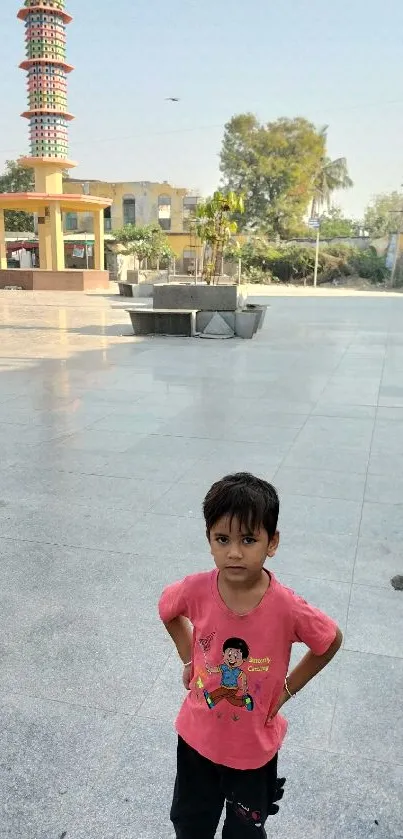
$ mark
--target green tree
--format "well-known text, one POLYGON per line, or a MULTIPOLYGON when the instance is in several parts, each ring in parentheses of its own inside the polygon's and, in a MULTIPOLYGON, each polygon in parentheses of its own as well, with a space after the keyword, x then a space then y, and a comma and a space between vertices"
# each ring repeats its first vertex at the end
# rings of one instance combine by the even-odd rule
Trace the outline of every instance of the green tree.
MULTIPOLYGON (((5 172, 0 177, 0 193, 17 193, 32 192, 34 189, 34 173, 33 169, 26 168, 19 165, 16 161, 7 160, 5 172)), ((5 227, 8 232, 32 232, 34 229, 34 220, 33 215, 20 211, 10 210, 5 212, 5 227)))
MULTIPOLYGON (((363 226, 360 222, 344 216, 340 208, 333 206, 327 213, 323 213, 320 217, 320 233, 321 237, 327 239, 339 237, 351 238, 360 235, 360 231, 363 226)), ((309 234, 312 235, 312 229, 309 234)))
POLYGON ((323 208, 330 209, 330 204, 332 196, 335 191, 347 189, 352 187, 353 183, 348 173, 347 162, 345 156, 331 161, 326 152, 327 144, 327 132, 328 128, 324 127, 320 132, 323 142, 323 151, 313 181, 313 192, 311 210, 311 217, 317 216, 323 208))
POLYGON ((297 234, 303 224, 303 218, 313 195, 313 184, 325 152, 325 137, 312 123, 301 117, 293 119, 282 118, 265 125, 260 124, 252 113, 235 115, 226 125, 220 159, 220 167, 224 189, 243 194, 245 199, 245 215, 238 220, 243 228, 261 230, 264 234, 275 235, 287 238, 297 234))
POLYGON ((148 225, 144 226, 136 226, 132 224, 128 224, 113 233, 116 244, 121 246, 122 252, 129 255, 133 255, 138 259, 140 268, 145 259, 156 260, 169 259, 174 256, 167 237, 159 226, 148 225))
POLYGON ((364 216, 364 229, 373 237, 381 237, 391 233, 395 233, 400 229, 402 220, 403 200, 403 196, 396 191, 391 193, 379 194, 373 198, 370 204, 366 208, 364 216))
POLYGON ((197 235, 204 245, 205 250, 203 262, 203 276, 209 285, 219 277, 221 271, 221 262, 226 248, 238 229, 237 221, 232 217, 236 214, 241 216, 244 211, 244 205, 243 198, 232 191, 225 194, 216 190, 213 197, 201 202, 198 206, 196 214, 195 227, 197 235))

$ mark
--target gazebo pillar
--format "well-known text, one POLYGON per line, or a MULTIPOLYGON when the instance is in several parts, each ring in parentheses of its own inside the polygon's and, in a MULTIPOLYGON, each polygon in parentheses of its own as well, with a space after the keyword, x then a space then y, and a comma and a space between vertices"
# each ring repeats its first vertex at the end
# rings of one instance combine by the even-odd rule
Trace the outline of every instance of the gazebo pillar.
POLYGON ((104 271, 104 262, 105 258, 104 253, 104 215, 103 210, 96 210, 93 215, 94 222, 93 226, 94 232, 94 269, 100 271, 104 271))
POLYGON ((0 209, 0 270, 7 270, 7 253, 5 233, 4 210, 0 209))
POLYGON ((61 208, 59 202, 53 202, 50 206, 50 232, 51 238, 52 260, 51 266, 53 271, 63 271, 65 268, 64 243, 61 208))

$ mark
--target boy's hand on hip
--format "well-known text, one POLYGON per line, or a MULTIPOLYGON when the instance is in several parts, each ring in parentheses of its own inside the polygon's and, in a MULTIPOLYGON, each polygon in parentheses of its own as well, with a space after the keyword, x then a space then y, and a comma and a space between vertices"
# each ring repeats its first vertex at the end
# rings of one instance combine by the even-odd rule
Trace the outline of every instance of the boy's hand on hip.
POLYGON ((192 664, 184 665, 182 677, 183 684, 186 690, 190 690, 191 674, 192 668, 192 664))
POLYGON ((270 722, 279 712, 282 707, 290 698, 285 689, 284 689, 281 694, 276 704, 269 714, 267 718, 266 723, 270 722))

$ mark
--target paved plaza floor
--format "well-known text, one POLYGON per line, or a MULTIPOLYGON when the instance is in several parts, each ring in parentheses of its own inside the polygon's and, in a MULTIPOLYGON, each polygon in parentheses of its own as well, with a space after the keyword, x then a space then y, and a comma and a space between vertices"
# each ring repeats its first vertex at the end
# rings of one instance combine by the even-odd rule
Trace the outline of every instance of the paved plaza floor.
POLYGON ((127 315, 101 296, 0 292, 0 565, 0 837, 11 839, 172 839, 168 816, 175 758, 173 719, 182 696, 180 665, 157 617, 156 604, 164 584, 212 565, 201 519, 201 501, 211 482, 231 470, 250 470, 274 481, 281 493, 281 548, 272 566, 281 579, 337 619, 344 633, 344 648, 328 668, 286 708, 290 729, 279 766, 287 777, 287 790, 279 815, 269 821, 268 836, 296 839, 396 839, 403 836, 403 593, 392 589, 389 578, 403 571, 403 298, 394 296, 272 296, 263 331, 252 341, 202 341, 195 339, 133 339, 127 315))

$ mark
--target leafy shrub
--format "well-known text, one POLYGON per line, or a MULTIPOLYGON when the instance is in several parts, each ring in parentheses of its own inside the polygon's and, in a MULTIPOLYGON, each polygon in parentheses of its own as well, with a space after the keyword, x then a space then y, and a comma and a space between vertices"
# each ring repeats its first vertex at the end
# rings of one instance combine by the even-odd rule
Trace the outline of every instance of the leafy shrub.
POLYGON ((354 256, 359 254, 361 252, 360 249, 355 246, 344 243, 333 243, 335 244, 323 245, 323 252, 324 252, 338 258, 343 259, 347 262, 351 260, 354 256))
POLYGON ((375 248, 370 248, 358 252, 358 254, 354 255, 351 261, 351 265, 355 273, 362 278, 374 283, 383 281, 389 276, 389 272, 386 266, 384 257, 378 255, 375 248))

